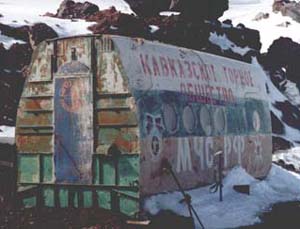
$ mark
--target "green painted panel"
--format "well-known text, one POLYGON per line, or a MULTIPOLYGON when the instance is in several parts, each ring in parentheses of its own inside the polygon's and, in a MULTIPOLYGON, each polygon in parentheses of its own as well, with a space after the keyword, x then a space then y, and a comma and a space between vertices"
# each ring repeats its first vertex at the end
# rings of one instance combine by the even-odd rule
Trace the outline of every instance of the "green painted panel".
POLYGON ((99 172, 99 167, 100 169, 99 162, 99 157, 94 156, 93 161, 93 184, 99 184, 100 175, 99 172))
POLYGON ((59 194, 60 207, 68 207, 68 190, 64 189, 60 189, 59 194))
POLYGON ((74 207, 78 207, 79 205, 78 197, 78 193, 76 192, 74 195, 74 200, 73 204, 74 202, 74 207))
POLYGON ((23 199, 23 203, 25 208, 28 208, 35 207, 37 202, 36 197, 29 197, 31 198, 27 198, 23 199))
POLYGON ((121 185, 131 185, 138 181, 139 177, 139 155, 124 155, 120 157, 119 162, 119 174, 120 172, 119 183, 121 185))
POLYGON ((124 128, 102 127, 99 129, 98 136, 98 142, 99 144, 97 148, 97 153, 102 154, 107 154, 108 149, 110 148, 112 144, 116 145, 119 150, 123 153, 138 153, 139 151, 138 132, 138 128, 136 127, 124 128))
POLYGON ((102 168, 103 180, 103 184, 110 185, 116 184, 115 183, 115 170, 113 162, 110 158, 107 158, 101 157, 102 161, 101 160, 102 168))
POLYGON ((112 144, 117 137, 120 131, 120 129, 116 128, 100 128, 99 131, 98 140, 100 144, 112 144))
POLYGON ((54 205, 54 190, 50 188, 45 188, 43 191, 44 202, 45 206, 50 207, 54 207, 55 203, 54 205))
POLYGON ((132 97, 122 98, 115 98, 110 97, 106 98, 103 98, 99 99, 96 103, 96 107, 102 109, 108 109, 123 108, 127 108, 131 106, 133 102, 131 101, 133 101, 132 97))
POLYGON ((98 206, 101 208, 107 209, 111 209, 111 197, 110 192, 106 191, 97 191, 98 197, 98 206))
POLYGON ((130 216, 134 216, 139 210, 139 203, 136 201, 128 198, 124 196, 121 196, 120 199, 120 211, 125 214, 130 216))
POLYGON ((54 181, 53 168, 53 156, 51 155, 44 155, 42 156, 43 170, 43 182, 49 183, 54 181))
POLYGON ((19 182, 23 182, 30 183, 39 182, 39 160, 38 156, 34 155, 19 155, 18 166, 18 178, 19 182))
POLYGON ((93 203, 92 196, 92 192, 90 191, 84 191, 83 194, 84 203, 84 207, 88 207, 86 208, 92 207, 93 203))

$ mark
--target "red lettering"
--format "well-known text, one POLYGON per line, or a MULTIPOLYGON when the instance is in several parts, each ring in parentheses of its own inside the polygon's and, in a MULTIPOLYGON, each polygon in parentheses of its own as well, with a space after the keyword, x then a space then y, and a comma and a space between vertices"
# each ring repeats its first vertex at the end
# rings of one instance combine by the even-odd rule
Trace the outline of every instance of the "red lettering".
POLYGON ((180 60, 176 60, 178 61, 179 70, 179 74, 180 78, 185 78, 185 74, 184 71, 183 66, 180 60))
POLYGON ((154 76, 160 76, 160 72, 158 63, 155 57, 153 56, 152 55, 153 70, 154 76))
POLYGON ((165 58, 161 56, 160 57, 160 61, 163 75, 167 77, 168 77, 169 73, 169 70, 167 62, 165 58))
POLYGON ((211 65, 211 69, 213 77, 215 82, 217 81, 215 72, 214 65, 211 65))
POLYGON ((199 80, 200 77, 201 76, 197 74, 196 70, 196 66, 195 62, 192 62, 192 69, 194 77, 199 80))
POLYGON ((209 81, 209 77, 206 70, 203 65, 199 64, 200 73, 201 77, 202 80, 209 81))
POLYGON ((193 74, 190 63, 188 61, 184 61, 184 62, 187 67, 188 73, 189 73, 188 77, 191 78, 193 77, 193 74))
POLYGON ((140 61, 143 68, 144 73, 147 75, 152 75, 151 69, 150 69, 148 61, 148 57, 147 53, 145 56, 145 60, 142 54, 140 54, 140 61))
POLYGON ((178 76, 176 71, 175 64, 175 60, 170 58, 168 58, 168 61, 171 74, 173 78, 178 76))

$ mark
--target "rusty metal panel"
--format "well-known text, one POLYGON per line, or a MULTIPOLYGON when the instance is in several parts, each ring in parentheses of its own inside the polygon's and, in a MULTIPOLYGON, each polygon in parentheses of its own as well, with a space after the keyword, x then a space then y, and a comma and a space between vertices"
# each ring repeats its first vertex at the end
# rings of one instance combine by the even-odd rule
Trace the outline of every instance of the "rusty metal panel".
POLYGON ((135 105, 135 102, 133 97, 132 96, 123 98, 115 98, 111 96, 112 97, 102 98, 96 102, 96 108, 99 109, 108 109, 123 108, 134 109, 135 105))
POLYGON ((27 83, 25 87, 23 92, 22 97, 38 97, 49 96, 53 96, 53 85, 52 83, 48 83, 40 82, 38 83, 27 83))
POLYGON ((98 122, 100 126, 111 126, 115 125, 128 126, 137 125, 137 121, 136 114, 131 111, 111 111, 107 110, 109 111, 99 111, 98 114, 98 122))
POLYGON ((91 172, 93 148, 93 107, 91 79, 90 75, 83 77, 68 77, 68 76, 55 79, 55 96, 54 100, 55 108, 55 160, 56 182, 59 183, 68 183, 91 184, 92 180, 92 172, 91 172))
POLYGON ((42 42, 35 50, 33 54, 32 59, 30 71, 28 78, 28 82, 32 82, 47 81, 52 80, 51 77, 51 67, 53 51, 53 45, 52 43, 42 42))
POLYGON ((18 116, 18 123, 19 127, 24 126, 52 126, 52 113, 34 113, 24 112, 18 116))
POLYGON ((114 50, 112 42, 108 37, 104 37, 104 38, 96 40, 96 49, 100 51, 97 60, 98 64, 97 79, 97 91, 99 94, 104 93, 129 93, 127 78, 123 75, 125 74, 122 70, 122 66, 121 61, 118 54, 114 50))
POLYGON ((241 165, 252 175, 259 177, 266 176, 271 166, 272 143, 271 130, 271 121, 268 106, 268 100, 263 79, 263 71, 256 66, 204 53, 143 40, 119 37, 112 37, 115 48, 118 52, 129 83, 129 87, 137 103, 141 143, 140 187, 141 197, 165 191, 172 191, 177 189, 173 179, 161 169, 163 159, 168 159, 185 190, 201 185, 214 182, 213 168, 214 164, 213 155, 220 150, 224 152, 224 166, 226 170, 236 165, 241 165))
POLYGON ((96 152, 100 154, 106 154, 108 153, 108 149, 114 144, 122 153, 127 154, 137 154, 139 153, 139 149, 138 128, 135 127, 131 128, 111 128, 113 127, 108 128, 100 127, 98 133, 98 148, 97 146, 96 152))
POLYGON ((16 143, 18 150, 19 153, 49 153, 53 152, 53 139, 52 135, 17 135, 16 138, 16 143))
POLYGON ((52 99, 42 99, 36 98, 32 99, 32 98, 30 99, 23 99, 21 100, 19 105, 19 109, 21 109, 25 111, 30 111, 51 110, 53 109, 53 103, 52 99))
POLYGON ((88 67, 88 69, 91 69, 91 46, 92 38, 80 37, 77 38, 65 39, 57 41, 57 65, 58 69, 65 65, 65 67, 70 66, 72 67, 69 70, 74 72, 75 74, 77 69, 76 66, 71 66, 73 61, 77 61, 88 67))

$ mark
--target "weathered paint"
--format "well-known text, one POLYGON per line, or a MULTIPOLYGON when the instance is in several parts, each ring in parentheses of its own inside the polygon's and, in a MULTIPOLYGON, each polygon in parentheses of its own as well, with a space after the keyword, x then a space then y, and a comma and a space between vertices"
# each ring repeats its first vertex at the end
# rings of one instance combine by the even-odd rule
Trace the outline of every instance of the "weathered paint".
POLYGON ((91 183, 91 169, 93 149, 93 129, 92 114, 93 110, 92 103, 92 95, 90 77, 73 78, 67 77, 56 78, 55 87, 55 91, 56 91, 54 100, 55 108, 55 160, 56 182, 69 183, 81 183, 86 184, 91 183))
MULTIPOLYGON (((48 206, 71 207, 89 207, 93 205, 113 210, 120 209, 124 214, 134 215, 139 209, 138 198, 166 191, 173 191, 178 189, 171 176, 162 171, 161 162, 163 158, 167 158, 185 189, 214 182, 214 154, 221 149, 224 153, 224 162, 225 172, 232 167, 239 164, 255 177, 264 177, 271 167, 271 134, 270 117, 265 89, 260 70, 254 66, 208 54, 147 41, 114 36, 90 36, 55 40, 42 43, 33 56, 31 70, 22 97, 18 113, 17 128, 17 143, 19 154, 19 184, 24 187, 24 183, 51 184, 43 187, 44 204, 48 206), (87 184, 83 189, 61 185, 66 184, 80 185, 87 184), (44 59, 53 66, 46 65, 44 59), (30 169, 28 164, 35 164, 30 169), (139 192, 133 191, 138 186, 139 192)), ((28 206, 36 204, 37 200, 29 197, 25 202, 28 206)))
POLYGON ((53 96, 53 88, 52 84, 43 82, 33 83, 28 82, 25 87, 22 96, 25 97, 42 97, 53 96))
POLYGON ((28 80, 28 81, 33 82, 47 81, 51 80, 52 75, 51 74, 51 67, 53 51, 53 44, 48 44, 50 43, 43 42, 38 46, 33 54, 31 67, 30 70, 30 76, 28 80))
POLYGON ((19 118, 19 120, 22 124, 22 126, 51 126, 53 122, 52 119, 52 114, 44 113, 23 113, 22 115, 20 114, 18 118, 19 118))
POLYGON ((128 78, 129 86, 137 102, 139 126, 141 135, 140 188, 141 197, 165 191, 172 191, 178 189, 172 177, 162 171, 162 160, 165 158, 169 160, 184 189, 192 188, 200 185, 214 182, 213 159, 215 153, 220 150, 224 152, 225 171, 240 163, 248 172, 256 177, 265 177, 271 167, 271 124, 266 92, 260 69, 251 65, 204 53, 157 43, 118 37, 113 37, 114 45, 118 51, 125 71, 128 78))
POLYGON ((34 99, 30 98, 32 99, 24 99, 20 102, 19 106, 26 111, 35 111, 52 110, 53 108, 53 103, 52 99, 40 99, 36 98, 34 99))
MULTIPOLYGON (((62 67, 64 65, 69 67, 72 62, 72 54, 76 55, 76 60, 86 66, 90 69, 91 69, 91 38, 73 38, 69 39, 57 40, 57 65, 58 69, 62 67)), ((78 70, 77 69, 78 66, 73 66, 73 69, 69 69, 69 73, 73 71, 74 69, 78 70)))
POLYGON ((99 53, 99 57, 97 60, 98 64, 97 75, 97 91, 99 94, 112 93, 118 94, 123 93, 128 93, 129 91, 127 83, 127 79, 128 78, 124 77, 124 72, 122 72, 122 68, 120 60, 118 53, 114 50, 112 40, 108 37, 104 37, 104 38, 96 40, 96 49, 100 51, 99 53))
POLYGON ((119 150, 123 153, 138 153, 139 151, 139 144, 138 133, 137 128, 114 128, 108 127, 104 128, 104 127, 99 129, 98 142, 98 146, 96 150, 97 153, 104 154, 108 153, 108 149, 110 148, 112 144, 115 144, 119 150))
POLYGON ((33 134, 28 135, 24 134, 20 134, 16 136, 16 143, 18 146, 19 153, 48 153, 53 152, 53 139, 52 135, 31 135, 33 134))

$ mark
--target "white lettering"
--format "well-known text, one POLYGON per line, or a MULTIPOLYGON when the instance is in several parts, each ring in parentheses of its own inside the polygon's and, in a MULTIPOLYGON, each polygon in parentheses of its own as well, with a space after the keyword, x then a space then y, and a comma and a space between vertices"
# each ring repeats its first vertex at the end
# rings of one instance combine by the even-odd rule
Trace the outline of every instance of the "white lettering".
POLYGON ((193 139, 193 148, 195 153, 200 159, 200 164, 201 170, 204 170, 205 169, 204 160, 205 160, 204 155, 204 151, 203 147, 204 143, 203 145, 204 140, 203 138, 195 137, 193 139))
POLYGON ((212 168, 213 166, 213 157, 211 153, 211 152, 213 149, 213 139, 212 137, 208 137, 205 143, 205 147, 206 159, 206 164, 208 168, 212 168))
POLYGON ((177 165, 176 169, 177 173, 179 173, 183 171, 192 171, 192 165, 190 147, 188 138, 179 138, 178 142, 177 159, 177 165))
POLYGON ((234 152, 238 154, 238 162, 241 166, 242 162, 242 153, 244 152, 245 148, 245 142, 244 137, 240 136, 235 136, 233 140, 233 148, 234 152))

